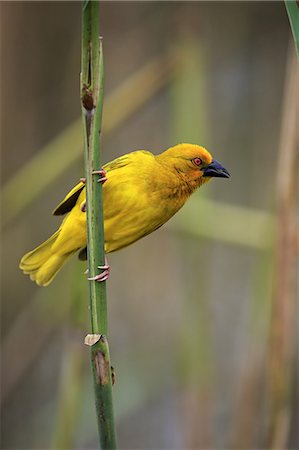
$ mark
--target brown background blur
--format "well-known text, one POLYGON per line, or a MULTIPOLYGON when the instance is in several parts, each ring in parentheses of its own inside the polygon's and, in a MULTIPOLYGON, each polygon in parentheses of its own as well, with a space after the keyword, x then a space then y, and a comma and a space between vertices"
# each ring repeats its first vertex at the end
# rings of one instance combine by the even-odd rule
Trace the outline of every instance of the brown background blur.
MULTIPOLYGON (((275 225, 277 166, 288 53, 294 51, 284 2, 102 2, 100 22, 104 48, 105 74, 104 121, 123 117, 103 135, 103 158, 105 162, 132 150, 145 148, 157 153, 178 142, 195 142, 205 146, 231 173, 231 180, 216 179, 196 193, 188 205, 166 226, 130 247, 110 256, 111 276, 108 282, 110 349, 117 382, 113 390, 120 449, 181 449, 270 448, 276 436, 284 432, 283 425, 271 428, 267 376, 268 343, 274 280, 275 225), (132 83, 128 95, 117 96, 124 83, 132 83), (109 95, 116 91, 113 104, 108 105, 109 95)), ((20 257, 48 237, 59 225, 61 219, 51 216, 51 211, 83 174, 83 157, 74 156, 75 146, 79 156, 82 145, 80 140, 47 153, 48 158, 27 171, 23 180, 20 174, 57 135, 63 136, 69 126, 80 117, 79 91, 81 8, 80 2, 1 2, 1 42, 2 184, 7 195, 3 204, 2 260, 2 448, 13 449, 78 448, 83 449, 97 448, 97 436, 88 351, 83 344, 84 335, 89 331, 85 264, 73 258, 48 288, 39 288, 17 269, 20 257), (54 177, 50 185, 45 182, 49 174, 54 177)), ((288 404, 284 448, 297 448, 296 422, 299 418, 297 406, 288 404)), ((298 386, 294 386, 293 399, 298 394, 298 386)))

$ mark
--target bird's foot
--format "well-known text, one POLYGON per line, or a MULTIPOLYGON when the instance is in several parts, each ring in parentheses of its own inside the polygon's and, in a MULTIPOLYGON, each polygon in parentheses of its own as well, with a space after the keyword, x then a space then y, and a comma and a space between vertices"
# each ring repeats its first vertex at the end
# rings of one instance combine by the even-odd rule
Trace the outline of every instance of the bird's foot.
POLYGON ((99 274, 93 277, 88 277, 88 280, 93 281, 101 282, 105 281, 109 278, 110 274, 110 266, 107 262, 107 260, 105 257, 106 264, 104 265, 98 266, 98 270, 99 269, 103 271, 99 274))
POLYGON ((92 174, 96 174, 100 175, 99 179, 97 181, 98 183, 102 183, 103 184, 106 180, 107 182, 106 171, 103 169, 98 170, 92 171, 92 174))
MULTIPOLYGON (((100 178, 96 181, 98 182, 105 183, 103 182, 107 181, 106 172, 104 169, 102 169, 98 170, 92 171, 92 174, 96 174, 100 175, 100 178)), ((84 177, 80 178, 80 182, 83 182, 81 183, 86 184, 86 179, 87 178, 84 177)))
MULTIPOLYGON (((106 180, 107 182, 106 171, 103 169, 99 170, 96 170, 92 172, 92 174, 96 174, 100 175, 99 179, 96 181, 103 184, 106 180)), ((86 212, 86 200, 81 204, 80 209, 82 212, 86 212)), ((80 181, 85 184, 86 184, 86 178, 80 178, 80 181)))
POLYGON ((101 273, 93 277, 88 277, 89 282, 90 281, 94 281, 101 282, 106 281, 109 277, 109 271, 110 267, 106 265, 102 265, 104 266, 98 266, 98 269, 104 270, 101 273))

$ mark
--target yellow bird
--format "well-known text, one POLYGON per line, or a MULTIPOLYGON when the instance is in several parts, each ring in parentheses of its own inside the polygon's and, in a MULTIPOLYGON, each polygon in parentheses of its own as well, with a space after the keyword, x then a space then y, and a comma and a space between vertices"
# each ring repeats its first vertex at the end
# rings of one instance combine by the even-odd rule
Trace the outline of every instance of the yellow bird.
MULTIPOLYGON (((133 151, 110 162, 104 166, 106 182, 103 186, 105 253, 116 251, 131 244, 162 226, 167 221, 179 210, 194 191, 213 177, 230 177, 229 173, 222 165, 212 158, 211 154, 204 148, 198 145, 183 143, 170 148, 156 156, 145 150, 133 151)), ((39 285, 46 286, 51 282, 67 259, 78 250, 80 259, 86 259, 86 238, 85 185, 82 180, 66 196, 53 212, 54 215, 67 214, 58 230, 46 241, 34 250, 24 255, 20 263, 20 269, 39 285)))

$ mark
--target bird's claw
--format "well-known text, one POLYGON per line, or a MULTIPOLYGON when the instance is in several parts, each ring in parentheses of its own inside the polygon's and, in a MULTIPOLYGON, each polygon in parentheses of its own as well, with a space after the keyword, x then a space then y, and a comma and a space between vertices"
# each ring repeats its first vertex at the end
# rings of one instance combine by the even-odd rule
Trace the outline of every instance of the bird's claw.
POLYGON ((110 272, 110 265, 108 264, 104 264, 106 265, 98 266, 98 270, 99 269, 103 271, 99 274, 93 277, 88 277, 89 282, 90 281, 94 281, 101 282, 105 281, 109 278, 110 272))
MULTIPOLYGON (((92 174, 96 174, 101 175, 99 179, 97 181, 98 183, 102 183, 103 184, 106 180, 107 182, 106 171, 103 169, 99 170, 92 171, 92 174)), ((82 212, 86 212, 86 200, 81 204, 80 209, 82 212)), ((86 184, 86 178, 80 178, 80 182, 81 182, 84 184, 86 184)))
POLYGON ((107 182, 106 171, 103 169, 98 170, 92 171, 92 174, 96 174, 101 175, 99 179, 97 181, 98 183, 102 183, 103 184, 106 180, 107 182))
POLYGON ((88 280, 90 281, 94 281, 101 282, 106 281, 109 277, 109 272, 107 271, 103 271, 103 272, 99 274, 94 277, 89 277, 88 280))
MULTIPOLYGON (((92 171, 93 176, 95 174, 101 175, 101 177, 96 181, 98 182, 105 183, 103 182, 107 181, 106 172, 104 169, 99 169, 101 170, 96 170, 92 171)), ((84 177, 80 178, 80 182, 83 182, 81 183, 86 184, 86 179, 87 178, 84 177)))

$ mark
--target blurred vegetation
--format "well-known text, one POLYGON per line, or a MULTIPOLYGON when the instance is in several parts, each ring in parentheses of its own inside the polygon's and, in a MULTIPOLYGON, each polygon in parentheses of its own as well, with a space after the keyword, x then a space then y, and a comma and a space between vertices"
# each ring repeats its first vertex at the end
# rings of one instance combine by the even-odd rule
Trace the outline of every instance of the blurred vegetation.
MULTIPOLYGON (((111 273, 108 286, 112 362, 117 374, 114 395, 120 448, 158 449, 267 448, 289 449, 298 447, 298 331, 294 322, 298 314, 296 284, 298 248, 298 217, 297 213, 298 141, 298 69, 286 8, 281 2, 107 2, 102 5, 101 24, 105 53, 106 95, 104 107, 104 158, 105 162, 130 150, 147 148, 156 153, 179 141, 196 142, 206 146, 232 173, 231 181, 215 180, 199 191, 173 220, 159 231, 109 258, 111 273)), ((38 288, 17 270, 21 255, 47 237, 60 222, 49 213, 83 174, 83 155, 80 117, 79 89, 81 5, 75 2, 15 3, 1 3, 2 112, 2 330, 2 449, 27 448, 96 448, 97 439, 88 356, 82 344, 88 324, 85 265, 73 259, 49 288, 38 288)))

